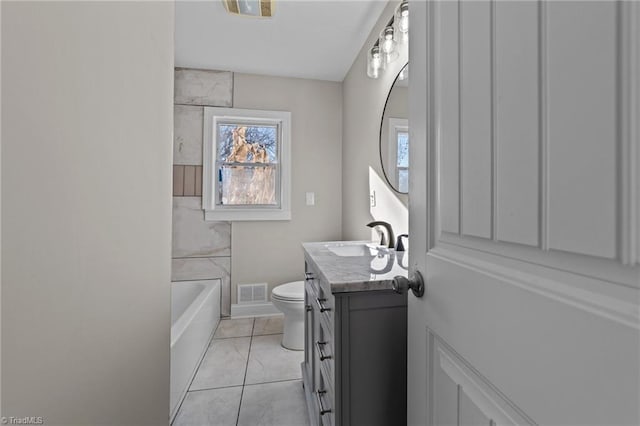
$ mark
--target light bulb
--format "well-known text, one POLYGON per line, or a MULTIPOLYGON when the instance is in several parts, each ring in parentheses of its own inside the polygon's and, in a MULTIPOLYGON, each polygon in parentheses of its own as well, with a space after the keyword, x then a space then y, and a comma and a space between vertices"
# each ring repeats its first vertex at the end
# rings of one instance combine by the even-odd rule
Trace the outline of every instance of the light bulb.
POLYGON ((367 75, 371 78, 378 78, 380 71, 384 65, 382 55, 381 55, 379 46, 374 46, 370 51, 368 56, 367 65, 367 75))
POLYGON ((383 30, 381 34, 379 43, 382 53, 389 54, 393 52, 395 49, 396 42, 393 40, 394 30, 392 26, 388 26, 383 30))
POLYGON ((404 33, 408 32, 409 28, 409 17, 408 2, 404 1, 397 8, 395 16, 395 20, 398 31, 404 33))
POLYGON ((392 26, 386 26, 380 35, 379 42, 380 51, 382 55, 383 63, 385 65, 390 63, 399 57, 399 54, 397 50, 397 44, 394 38, 394 30, 392 26))

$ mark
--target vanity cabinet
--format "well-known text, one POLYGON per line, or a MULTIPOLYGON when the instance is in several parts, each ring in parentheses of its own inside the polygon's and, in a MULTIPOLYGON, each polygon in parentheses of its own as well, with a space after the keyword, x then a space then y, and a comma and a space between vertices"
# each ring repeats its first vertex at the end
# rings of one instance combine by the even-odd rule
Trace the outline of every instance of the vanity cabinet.
POLYGON ((305 356, 302 364, 303 384, 311 422, 313 426, 346 425, 406 425, 407 294, 396 294, 389 288, 351 291, 342 283, 341 291, 336 292, 316 267, 307 258, 305 289, 305 356))

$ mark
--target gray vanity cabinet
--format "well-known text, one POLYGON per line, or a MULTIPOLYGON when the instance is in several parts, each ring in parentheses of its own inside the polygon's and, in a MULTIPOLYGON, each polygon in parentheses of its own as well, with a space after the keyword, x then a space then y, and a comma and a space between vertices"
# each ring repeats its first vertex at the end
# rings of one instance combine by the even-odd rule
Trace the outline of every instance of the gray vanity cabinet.
POLYGON ((307 261, 306 266, 307 276, 305 284, 305 357, 302 366, 305 395, 312 425, 367 425, 406 425, 406 348, 407 296, 398 294, 388 289, 381 290, 332 293, 330 283, 323 281, 320 274, 307 261))

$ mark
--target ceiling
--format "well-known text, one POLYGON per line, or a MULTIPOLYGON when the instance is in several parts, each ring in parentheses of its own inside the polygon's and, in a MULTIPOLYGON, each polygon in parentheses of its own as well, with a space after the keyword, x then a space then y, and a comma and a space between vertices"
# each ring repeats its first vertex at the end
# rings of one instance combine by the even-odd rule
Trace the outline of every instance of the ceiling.
POLYGON ((256 18, 233 15, 227 12, 221 0, 176 1, 175 61, 176 67, 186 67, 232 71, 246 73, 337 81, 342 81, 388 1, 372 0, 274 0, 273 18, 256 18))

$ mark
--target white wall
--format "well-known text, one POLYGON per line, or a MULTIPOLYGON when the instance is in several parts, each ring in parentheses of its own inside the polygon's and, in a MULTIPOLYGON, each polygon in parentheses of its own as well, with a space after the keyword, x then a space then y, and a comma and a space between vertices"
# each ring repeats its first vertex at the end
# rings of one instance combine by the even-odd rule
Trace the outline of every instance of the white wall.
POLYGON ((407 54, 403 53, 398 60, 390 64, 378 79, 369 79, 366 74, 366 55, 380 32, 386 25, 399 2, 393 1, 385 8, 343 82, 343 160, 342 237, 346 240, 356 240, 371 239, 371 231, 365 225, 372 220, 386 220, 392 224, 397 235, 408 231, 408 220, 406 208, 401 198, 389 188, 384 180, 379 155, 379 136, 380 124, 387 95, 397 75, 407 62, 407 54), (371 191, 376 191, 376 207, 370 208, 370 196, 371 191))
POLYGON ((341 161, 342 139, 342 88, 340 83, 303 79, 272 77, 234 73, 234 86, 233 107, 238 108, 291 111, 292 115, 292 219, 287 221, 232 222, 232 302, 236 303, 236 285, 240 284, 268 282, 270 291, 276 284, 304 279, 304 261, 301 243, 309 241, 341 240, 342 165, 341 161), (314 192, 316 204, 310 207, 305 204, 305 192, 314 192))
POLYGON ((171 169, 172 150, 174 5, 170 2, 68 3, 2 2, 2 325, 2 407, 4 416, 43 416, 46 424, 167 424, 169 408, 171 169))

